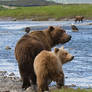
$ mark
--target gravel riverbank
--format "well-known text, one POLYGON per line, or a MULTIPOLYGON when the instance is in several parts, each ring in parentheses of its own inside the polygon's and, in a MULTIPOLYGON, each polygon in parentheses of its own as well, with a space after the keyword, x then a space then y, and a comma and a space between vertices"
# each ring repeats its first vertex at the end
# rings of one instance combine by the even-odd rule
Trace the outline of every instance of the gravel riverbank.
MULTIPOLYGON (((22 80, 13 73, 8 74, 6 71, 0 71, 0 92, 37 92, 35 91, 33 86, 28 88, 25 90, 21 88, 22 84, 22 80)), ((55 89, 55 86, 49 88, 52 89, 50 90, 55 89)), ((36 87, 35 88, 36 90, 36 87)))

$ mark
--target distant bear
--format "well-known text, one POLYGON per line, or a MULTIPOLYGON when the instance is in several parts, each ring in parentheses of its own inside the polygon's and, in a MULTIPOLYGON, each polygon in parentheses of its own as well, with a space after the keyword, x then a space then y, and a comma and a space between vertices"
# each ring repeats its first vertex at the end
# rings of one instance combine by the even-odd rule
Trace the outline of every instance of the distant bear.
POLYGON ((75 18, 75 22, 79 21, 80 23, 80 21, 83 22, 84 17, 82 16, 76 16, 75 18))
POLYGON ((39 53, 36 57, 34 61, 34 70, 37 78, 38 92, 41 92, 49 90, 48 87, 48 80, 55 81, 56 81, 57 85, 57 87, 61 87, 64 86, 64 75, 62 67, 62 65, 70 61, 75 57, 70 54, 65 50, 64 49, 63 47, 59 48, 61 49, 55 48, 54 52, 44 50, 39 53))
POLYGON ((71 26, 73 32, 78 32, 79 31, 77 27, 73 24, 71 26))
POLYGON ((26 88, 30 86, 31 85, 30 83, 30 79, 31 81, 31 82, 34 86, 36 83, 36 77, 34 71, 33 65, 34 61, 34 59, 38 53, 39 53, 43 50, 47 50, 50 51, 52 47, 60 43, 63 44, 67 42, 71 39, 71 36, 66 33, 65 30, 59 27, 55 27, 51 26, 46 29, 42 31, 34 31, 27 34, 22 37, 17 43, 15 49, 15 55, 16 59, 18 62, 19 69, 21 77, 23 81, 23 83, 22 88, 26 88))

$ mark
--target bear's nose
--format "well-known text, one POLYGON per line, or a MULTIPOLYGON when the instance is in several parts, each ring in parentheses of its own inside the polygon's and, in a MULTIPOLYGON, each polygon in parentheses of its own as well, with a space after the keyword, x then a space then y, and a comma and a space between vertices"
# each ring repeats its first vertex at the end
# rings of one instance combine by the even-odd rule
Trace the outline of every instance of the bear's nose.
POLYGON ((70 40, 72 37, 70 34, 69 36, 70 40))

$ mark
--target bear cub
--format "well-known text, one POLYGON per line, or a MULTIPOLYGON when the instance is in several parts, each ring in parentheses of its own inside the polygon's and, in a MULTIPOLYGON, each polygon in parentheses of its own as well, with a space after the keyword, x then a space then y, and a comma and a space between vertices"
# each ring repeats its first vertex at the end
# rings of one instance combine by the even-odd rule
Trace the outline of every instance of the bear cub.
POLYGON ((75 57, 73 56, 64 49, 64 47, 60 47, 62 48, 56 48, 55 47, 54 52, 44 50, 39 53, 36 57, 34 61, 34 69, 37 79, 38 92, 48 91, 49 90, 48 87, 48 83, 49 79, 51 81, 55 81, 57 83, 57 87, 59 88, 63 86, 64 86, 64 75, 62 67, 62 65, 70 61, 75 57))

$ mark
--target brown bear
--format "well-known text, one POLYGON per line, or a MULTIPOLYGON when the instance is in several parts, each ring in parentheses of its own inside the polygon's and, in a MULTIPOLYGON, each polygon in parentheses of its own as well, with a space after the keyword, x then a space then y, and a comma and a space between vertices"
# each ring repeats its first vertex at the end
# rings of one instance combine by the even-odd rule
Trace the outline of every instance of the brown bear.
POLYGON ((56 81, 57 85, 57 87, 61 87, 64 86, 64 75, 62 67, 62 65, 70 61, 75 57, 73 56, 69 53, 62 47, 60 48, 56 48, 55 47, 54 52, 44 50, 39 53, 36 57, 34 61, 34 70, 37 78, 38 92, 48 91, 49 90, 48 87, 48 82, 49 80, 54 81, 56 81))
POLYGON ((34 31, 24 35, 17 43, 15 49, 15 55, 16 59, 18 62, 19 69, 21 77, 23 81, 23 83, 22 88, 26 88, 25 89, 31 85, 31 84, 35 85, 36 83, 36 77, 34 71, 33 65, 34 59, 38 53, 39 53, 41 52, 39 51, 46 50, 50 51, 52 47, 60 43, 63 44, 67 42, 71 39, 71 36, 67 34, 65 30, 59 27, 55 27, 51 26, 46 29, 42 31, 34 31), (31 79, 31 83, 30 85, 30 81, 31 79))
POLYGON ((76 16, 75 18, 75 22, 79 21, 80 23, 80 21, 83 22, 84 17, 82 16, 76 16))
POLYGON ((78 32, 79 30, 73 23, 71 26, 73 32, 78 32))

